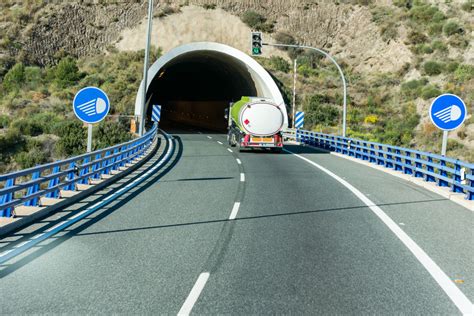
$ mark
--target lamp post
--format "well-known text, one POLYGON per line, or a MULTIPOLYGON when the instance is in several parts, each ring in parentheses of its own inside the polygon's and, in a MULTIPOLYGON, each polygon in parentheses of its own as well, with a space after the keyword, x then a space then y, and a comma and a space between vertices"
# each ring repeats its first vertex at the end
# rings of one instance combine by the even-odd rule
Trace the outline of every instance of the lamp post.
POLYGON ((347 106, 347 85, 345 77, 341 68, 332 56, 328 53, 320 49, 314 47, 301 45, 281 44, 277 44, 263 43, 263 45, 269 46, 280 47, 293 48, 297 48, 308 49, 316 51, 322 54, 334 63, 338 70, 343 84, 343 111, 342 136, 346 138, 346 128, 347 106))
POLYGON ((147 37, 146 42, 144 62, 143 81, 142 99, 141 112, 139 127, 139 135, 142 136, 144 132, 145 117, 146 113, 145 112, 147 87, 148 67, 149 52, 150 48, 151 34, 152 21, 153 7, 153 0, 149 0, 148 3, 149 4, 148 11, 148 16, 147 37))

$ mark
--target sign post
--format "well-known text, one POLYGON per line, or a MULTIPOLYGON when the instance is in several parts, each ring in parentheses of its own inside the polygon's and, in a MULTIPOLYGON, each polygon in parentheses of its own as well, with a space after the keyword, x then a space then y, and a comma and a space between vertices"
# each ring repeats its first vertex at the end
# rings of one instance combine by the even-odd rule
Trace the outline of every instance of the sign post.
POLYGON ((443 135, 441 155, 445 156, 446 154, 448 138, 448 132, 457 128, 462 125, 467 115, 467 109, 462 99, 455 95, 451 94, 443 94, 436 98, 432 103, 429 110, 429 115, 431 120, 434 125, 443 131, 443 135))
POLYGON ((92 152, 92 124, 102 121, 107 115, 110 109, 110 103, 108 97, 105 92, 98 88, 94 87, 87 87, 80 90, 75 96, 73 102, 73 110, 78 119, 88 124, 87 148, 87 152, 92 152))

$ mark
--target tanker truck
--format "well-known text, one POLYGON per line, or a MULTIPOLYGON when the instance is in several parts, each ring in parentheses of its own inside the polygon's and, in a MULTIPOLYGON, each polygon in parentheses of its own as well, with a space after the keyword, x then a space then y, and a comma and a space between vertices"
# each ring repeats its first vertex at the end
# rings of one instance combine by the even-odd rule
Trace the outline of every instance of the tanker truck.
POLYGON ((226 111, 229 125, 227 138, 230 146, 239 148, 239 152, 245 149, 260 148, 266 148, 279 153, 283 147, 283 142, 282 131, 284 124, 284 114, 278 105, 269 99, 253 97, 242 97, 237 103, 231 103, 230 108, 226 111))

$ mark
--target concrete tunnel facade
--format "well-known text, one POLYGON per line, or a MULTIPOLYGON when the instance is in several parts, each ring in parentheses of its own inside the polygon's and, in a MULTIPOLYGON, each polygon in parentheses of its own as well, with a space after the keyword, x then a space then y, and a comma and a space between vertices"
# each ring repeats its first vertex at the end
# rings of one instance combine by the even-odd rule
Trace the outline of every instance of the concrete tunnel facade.
MULTIPOLYGON (((209 42, 197 42, 176 47, 163 55, 149 68, 147 84, 147 102, 145 112, 147 122, 151 120, 151 104, 162 104, 162 112, 160 126, 164 128, 177 124, 210 129, 225 132, 227 124, 224 114, 224 109, 228 107, 230 102, 235 102, 243 96, 255 96, 269 98, 279 105, 285 116, 284 128, 288 126, 288 117, 283 97, 277 85, 270 75, 257 61, 241 51, 224 44, 209 42)), ((135 112, 136 117, 141 115, 141 108, 143 85, 143 80, 136 97, 135 112)))

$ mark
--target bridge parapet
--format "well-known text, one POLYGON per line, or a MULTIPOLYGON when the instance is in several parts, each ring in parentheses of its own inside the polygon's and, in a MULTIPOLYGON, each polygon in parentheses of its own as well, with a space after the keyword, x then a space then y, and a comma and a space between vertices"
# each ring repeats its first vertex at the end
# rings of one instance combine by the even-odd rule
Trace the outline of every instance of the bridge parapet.
POLYGON ((29 207, 35 207, 47 204, 48 199, 58 199, 62 197, 72 196, 77 190, 99 182, 105 178, 110 177, 131 164, 143 158, 152 145, 156 137, 157 127, 156 125, 141 137, 127 142, 89 153, 50 163, 41 165, 7 174, 0 175, 0 217, 11 217, 15 215, 15 208, 21 205, 29 207))
POLYGON ((379 143, 303 130, 296 130, 295 136, 297 141, 306 144, 363 160, 392 169, 417 178, 421 178, 428 182, 434 182, 441 187, 449 187, 452 192, 465 194, 467 200, 474 201, 474 164, 456 159, 421 151, 379 143))

